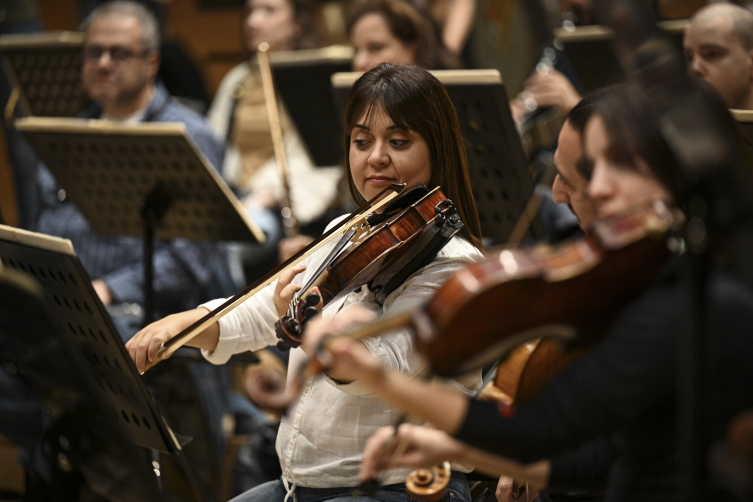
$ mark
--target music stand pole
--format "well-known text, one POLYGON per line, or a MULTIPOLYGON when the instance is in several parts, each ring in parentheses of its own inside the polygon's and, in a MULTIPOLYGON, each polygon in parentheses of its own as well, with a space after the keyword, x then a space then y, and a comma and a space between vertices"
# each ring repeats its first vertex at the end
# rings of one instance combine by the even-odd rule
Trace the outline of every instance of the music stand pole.
POLYGON ((143 286, 144 304, 143 327, 147 327, 154 319, 154 233, 171 204, 171 199, 169 193, 161 182, 146 195, 140 210, 143 227, 143 261, 144 277, 143 286))

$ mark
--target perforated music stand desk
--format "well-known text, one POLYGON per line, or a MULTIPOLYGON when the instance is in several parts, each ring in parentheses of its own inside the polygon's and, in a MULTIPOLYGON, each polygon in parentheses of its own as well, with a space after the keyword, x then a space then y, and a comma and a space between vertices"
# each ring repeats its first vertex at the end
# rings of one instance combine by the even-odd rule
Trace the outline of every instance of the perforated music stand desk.
MULTIPOLYGON (((528 166, 528 162, 510 112, 507 96, 498 70, 446 70, 432 72, 445 86, 457 112, 468 156, 471 184, 481 223, 482 235, 500 244, 507 241, 518 218, 533 193, 534 185, 528 166)), ((340 106, 344 105, 351 87, 361 73, 339 73, 332 76, 333 91, 340 106)), ((543 227, 539 219, 535 218, 527 234, 532 239, 543 237, 543 227)))
POLYGON ((3 361, 11 374, 21 374, 25 382, 44 403, 48 418, 39 446, 45 457, 56 463, 56 467, 50 466, 50 471, 78 469, 93 492, 110 500, 125 502, 164 502, 165 498, 158 485, 155 471, 140 449, 132 444, 124 430, 110 411, 110 406, 95 382, 94 373, 59 324, 54 311, 46 300, 48 296, 39 283, 26 274, 0 266, 0 340, 3 346, 3 361))
MULTIPOLYGON (((585 92, 588 93, 626 80, 625 73, 612 47, 614 34, 611 28, 599 25, 590 25, 565 28, 554 28, 555 39, 562 42, 564 51, 573 64, 577 71, 585 92)), ((688 24, 688 20, 661 21, 657 25, 670 35, 676 48, 681 52, 683 45, 682 41, 684 32, 688 24)))
POLYGON ((110 318, 92 286, 91 281, 74 251, 71 241, 0 225, 0 262, 4 268, 26 274, 36 280, 49 295, 48 302, 60 323, 64 335, 80 352, 95 376, 97 387, 110 406, 110 410, 103 410, 114 417, 134 444, 167 453, 174 453, 182 449, 173 433, 160 415, 110 318))
POLYGON ((106 234, 144 235, 145 321, 151 320, 153 309, 152 292, 153 238, 169 239, 180 238, 209 241, 264 242, 264 234, 247 217, 240 203, 227 185, 187 136, 184 125, 179 123, 155 123, 123 124, 106 121, 31 117, 18 120, 15 125, 26 137, 95 231, 106 234))
POLYGON ((274 76, 275 86, 312 157, 317 166, 327 166, 340 165, 343 159, 342 138, 343 133, 342 118, 334 102, 330 89, 330 78, 333 73, 350 71, 353 54, 353 49, 345 46, 332 46, 318 49, 270 53, 270 63, 274 76))
POLYGON ((4 66, 13 86, 20 91, 19 101, 24 116, 75 117, 90 101, 84 90, 81 82, 82 52, 84 34, 79 32, 47 32, 38 34, 3 35, 0 39, 0 49, 4 55, 4 66))

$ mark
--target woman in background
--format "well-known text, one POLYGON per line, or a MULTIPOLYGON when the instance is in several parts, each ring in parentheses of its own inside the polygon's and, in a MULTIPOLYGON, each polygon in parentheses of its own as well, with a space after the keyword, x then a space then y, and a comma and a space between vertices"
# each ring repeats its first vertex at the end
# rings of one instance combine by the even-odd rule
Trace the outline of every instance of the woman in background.
MULTIPOLYGON (((208 118, 219 136, 224 137, 227 146, 221 174, 240 195, 251 219, 264 230, 268 240, 263 248, 241 248, 242 261, 250 276, 235 281, 245 284, 274 266, 277 261, 277 246, 283 234, 278 211, 284 194, 281 178, 275 159, 261 78, 255 53, 262 41, 268 43, 270 52, 317 48, 319 43, 315 6, 311 0, 247 0, 243 25, 243 36, 246 49, 251 55, 248 60, 232 69, 222 81, 208 114, 208 118)), ((293 211, 300 225, 304 226, 321 217, 335 198, 342 170, 338 167, 316 167, 310 158, 300 137, 283 106, 281 117, 286 156, 288 164, 293 211)))
POLYGON ((357 7, 350 17, 348 24, 349 39, 355 51, 353 63, 353 71, 366 71, 383 62, 394 64, 414 64, 429 69, 454 69, 460 67, 460 60, 443 45, 439 28, 428 10, 420 3, 401 0, 368 0, 357 7))

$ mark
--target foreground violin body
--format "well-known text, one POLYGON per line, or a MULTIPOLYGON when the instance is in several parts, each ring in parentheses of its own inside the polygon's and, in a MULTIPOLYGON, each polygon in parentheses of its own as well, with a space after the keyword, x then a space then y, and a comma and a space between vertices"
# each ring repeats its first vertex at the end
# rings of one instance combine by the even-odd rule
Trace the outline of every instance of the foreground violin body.
MULTIPOLYGON (((487 260, 468 266, 449 279, 426 305, 414 311, 394 315, 360 327, 344 336, 360 339, 376 336, 395 329, 408 328, 415 333, 416 346, 426 359, 432 372, 441 376, 452 376, 466 373, 510 354, 516 349, 531 354, 539 344, 523 345, 541 339, 585 344, 601 335, 622 306, 647 288, 672 252, 668 246, 667 231, 682 223, 682 216, 658 203, 621 217, 597 222, 586 236, 554 246, 542 245, 502 250, 491 254, 487 260)), ((315 356, 301 374, 314 374, 325 369, 322 358, 315 356)), ((293 402, 301 384, 288 386, 286 398, 275 399, 276 404, 293 402)), ((559 369, 555 368, 535 376, 532 387, 540 386, 559 369)), ((537 357, 547 356, 547 351, 541 351, 537 357)))
POLYGON ((550 337, 566 341, 578 339, 580 343, 593 339, 606 329, 616 313, 628 302, 648 287, 671 253, 666 241, 666 233, 679 219, 663 204, 657 203, 616 219, 597 221, 585 237, 565 242, 556 246, 543 245, 499 251, 484 262, 467 267, 446 282, 424 308, 414 314, 411 324, 415 327, 417 347, 428 361, 432 371, 440 375, 460 374, 494 361, 527 341, 550 337))

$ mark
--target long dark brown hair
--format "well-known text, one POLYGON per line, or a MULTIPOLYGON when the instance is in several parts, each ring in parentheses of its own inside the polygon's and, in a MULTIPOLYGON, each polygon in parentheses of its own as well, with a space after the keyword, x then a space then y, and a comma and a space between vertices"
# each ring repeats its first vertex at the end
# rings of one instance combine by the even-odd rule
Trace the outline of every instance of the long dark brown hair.
POLYGON ((425 4, 418 0, 410 2, 403 0, 368 0, 360 5, 350 14, 346 30, 350 34, 355 23, 363 17, 369 14, 376 14, 382 17, 393 35, 404 44, 416 47, 416 65, 429 69, 456 69, 461 67, 460 60, 449 51, 443 44, 439 27, 425 4))
MULTIPOLYGON (((375 111, 383 111, 397 127, 418 132, 426 142, 430 153, 431 170, 429 188, 440 187, 443 193, 453 201, 464 224, 459 234, 476 247, 481 249, 481 229, 477 210, 471 189, 467 157, 456 111, 443 85, 427 71, 413 65, 396 66, 384 63, 367 72, 355 82, 348 99, 345 112, 345 133, 344 144, 346 153, 350 148, 350 134, 357 121, 364 116, 368 117, 375 111)), ((346 155, 346 170, 349 189, 352 197, 360 205, 365 201, 354 184, 347 153, 346 155)))
POLYGON ((608 156, 623 167, 635 169, 640 165, 639 159, 643 160, 654 175, 658 177, 662 184, 676 196, 683 183, 682 174, 676 159, 665 139, 660 128, 657 114, 652 104, 639 84, 632 82, 613 86, 600 93, 594 105, 593 116, 599 116, 603 122, 609 139, 608 156))

